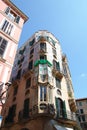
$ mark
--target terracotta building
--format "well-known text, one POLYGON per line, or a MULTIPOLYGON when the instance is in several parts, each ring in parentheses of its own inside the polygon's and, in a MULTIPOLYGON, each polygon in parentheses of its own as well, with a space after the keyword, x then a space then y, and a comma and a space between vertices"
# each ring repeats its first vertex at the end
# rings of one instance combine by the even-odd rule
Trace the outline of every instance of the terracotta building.
POLYGON ((78 115, 78 119, 80 124, 82 128, 82 130, 87 130, 87 98, 83 98, 79 99, 76 99, 77 108, 78 110, 77 109, 78 115))
POLYGON ((5 105, 3 109, 3 119, 2 126, 1 130, 48 130, 46 129, 53 130, 77 130, 78 125, 77 124, 76 113, 75 115, 76 110, 76 106, 74 96, 73 88, 67 59, 65 55, 63 55, 59 41, 49 32, 44 30, 45 31, 39 31, 34 34, 17 52, 12 72, 11 79, 12 84, 9 88, 5 105))
POLYGON ((23 24, 27 21, 28 17, 21 11, 9 0, 0 0, 0 114, 1 116, 1 111, 2 105, 1 101, 4 102, 5 102, 6 97, 6 93, 5 95, 4 91, 5 93, 8 86, 5 85, 9 85, 5 83, 8 82, 10 77, 11 72, 13 65, 14 60, 17 48, 20 36, 22 30, 23 24))

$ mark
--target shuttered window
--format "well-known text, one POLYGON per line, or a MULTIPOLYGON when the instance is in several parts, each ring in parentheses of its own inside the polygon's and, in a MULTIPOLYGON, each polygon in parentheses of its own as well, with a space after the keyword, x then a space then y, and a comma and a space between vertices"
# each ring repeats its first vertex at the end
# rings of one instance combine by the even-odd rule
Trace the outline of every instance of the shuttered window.
POLYGON ((0 56, 3 56, 4 53, 7 45, 7 41, 1 37, 0 38, 0 56))
POLYGON ((12 31, 13 27, 13 25, 6 20, 5 20, 3 24, 1 29, 7 34, 10 35, 12 31))

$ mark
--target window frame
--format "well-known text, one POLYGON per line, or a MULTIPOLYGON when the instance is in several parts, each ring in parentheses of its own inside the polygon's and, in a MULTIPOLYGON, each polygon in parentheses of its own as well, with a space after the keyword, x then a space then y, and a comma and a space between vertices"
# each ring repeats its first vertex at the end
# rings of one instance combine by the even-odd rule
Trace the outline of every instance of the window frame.
POLYGON ((10 36, 12 33, 14 26, 14 25, 7 20, 5 19, 2 25, 1 30, 10 36))
POLYGON ((0 36, 0 51, 2 51, 2 55, 0 52, 0 56, 3 57, 7 46, 8 42, 7 40, 0 36), (3 45, 3 41, 7 42, 5 44, 7 45, 3 45), (4 48, 3 49, 3 47, 4 47, 4 48))

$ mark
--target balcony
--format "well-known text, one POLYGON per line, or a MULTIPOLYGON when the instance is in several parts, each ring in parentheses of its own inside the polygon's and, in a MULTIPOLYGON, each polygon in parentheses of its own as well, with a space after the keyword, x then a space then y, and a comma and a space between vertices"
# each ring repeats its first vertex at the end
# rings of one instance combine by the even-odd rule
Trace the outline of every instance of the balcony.
POLYGON ((56 120, 57 118, 58 122, 63 123, 65 123, 69 125, 74 125, 72 126, 76 125, 77 122, 75 121, 77 121, 76 114, 72 112, 68 111, 64 111, 63 109, 60 109, 60 111, 57 111, 57 115, 56 120))
POLYGON ((77 110, 76 105, 76 104, 74 99, 70 99, 68 100, 70 108, 72 112, 76 112, 76 108, 77 110))
POLYGON ((45 75, 39 75, 38 78, 38 82, 44 84, 48 84, 52 86, 53 86, 53 78, 51 77, 47 74, 45 75))
POLYGON ((53 68, 52 71, 53 75, 61 80, 63 77, 63 72, 55 68, 53 68))

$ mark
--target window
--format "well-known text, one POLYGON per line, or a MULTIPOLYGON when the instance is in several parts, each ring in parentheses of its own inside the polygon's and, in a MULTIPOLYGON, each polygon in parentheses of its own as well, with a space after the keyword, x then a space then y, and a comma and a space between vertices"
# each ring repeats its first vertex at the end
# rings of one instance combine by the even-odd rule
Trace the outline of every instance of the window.
POLYGON ((30 51, 30 55, 34 53, 34 48, 30 51))
POLYGON ((27 99, 25 99, 24 104, 23 114, 23 118, 28 118, 29 116, 29 98, 27 99))
POLYGON ((84 123, 85 119, 85 115, 82 115, 82 120, 84 123))
POLYGON ((29 42, 29 44, 31 47, 34 43, 35 41, 35 37, 33 40, 29 42))
POLYGON ((46 43, 40 43, 40 50, 46 51, 46 43))
POLYGON ((1 29, 6 33, 9 35, 11 34, 13 27, 12 23, 11 25, 6 19, 1 29))
POLYGON ((4 53, 7 45, 7 41, 1 37, 0 38, 0 56, 3 56, 4 53))
POLYGON ((79 122, 81 122, 81 118, 79 116, 78 118, 79 122))
POLYGON ((8 14, 10 10, 10 7, 7 7, 5 11, 6 14, 8 14))
POLYGON ((56 87, 61 89, 61 83, 59 79, 57 78, 55 78, 56 82, 56 87))
POLYGON ((20 19, 20 16, 16 16, 15 21, 17 23, 19 23, 20 19))
POLYGON ((12 123, 14 121, 14 117, 16 113, 16 105, 12 105, 9 109, 8 115, 5 120, 5 123, 12 123))
POLYGON ((20 79, 21 75, 21 69, 20 69, 17 74, 17 79, 20 79))
POLYGON ((80 112, 81 114, 84 113, 83 109, 80 109, 80 112))
POLYGON ((26 84, 26 88, 29 88, 31 85, 31 78, 29 78, 28 80, 27 78, 26 84))
POLYGON ((0 95, 1 95, 4 83, 0 81, 0 95))
POLYGON ((79 102, 79 106, 82 106, 82 102, 79 102))
POLYGON ((40 58, 40 60, 46 60, 46 55, 41 55, 40 58))
POLYGON ((57 49, 52 48, 53 54, 54 55, 56 56, 57 55, 56 50, 57 49))
POLYGON ((19 23, 20 19, 20 15, 19 17, 14 11, 12 11, 8 6, 5 11, 5 13, 9 18, 17 23, 19 23))
POLYGON ((46 95, 47 97, 46 92, 47 94, 46 90, 47 91, 45 86, 40 86, 40 101, 46 101, 46 95))
POLYGON ((30 71, 33 67, 33 60, 29 62, 29 66, 28 67, 30 71))
POLYGON ((14 91, 13 95, 15 96, 17 94, 18 90, 18 86, 16 86, 14 87, 14 91))
POLYGON ((54 60, 53 61, 53 66, 56 70, 60 71, 60 66, 59 62, 58 62, 54 60))
POLYGON ((55 98, 56 104, 57 116, 58 117, 62 117, 66 118, 67 116, 66 110, 66 106, 65 101, 63 101, 59 98, 55 98))

